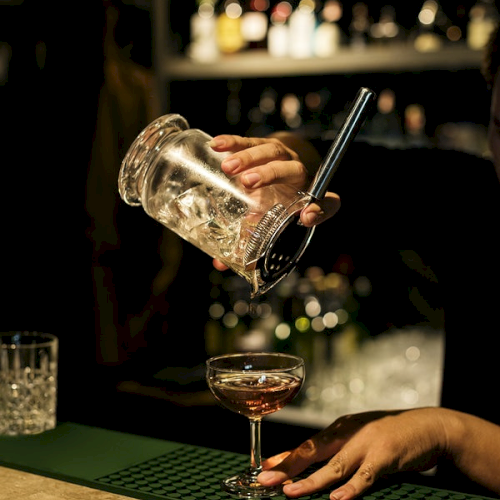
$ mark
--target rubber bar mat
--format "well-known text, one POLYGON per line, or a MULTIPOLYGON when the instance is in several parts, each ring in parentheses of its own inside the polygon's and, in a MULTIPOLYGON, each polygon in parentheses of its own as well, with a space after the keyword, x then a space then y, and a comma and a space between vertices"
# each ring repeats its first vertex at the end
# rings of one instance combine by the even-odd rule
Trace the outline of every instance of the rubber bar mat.
MULTIPOLYGON (((183 447, 125 469, 100 477, 96 481, 100 484, 101 488, 137 498, 154 499, 212 500, 230 499, 230 495, 220 489, 220 483, 222 479, 248 467, 249 458, 238 454, 184 445, 183 447)), ((444 490, 404 483, 373 490, 361 497, 365 500, 477 500, 488 498, 444 490)), ((303 497, 303 500, 314 499, 329 500, 329 490, 303 497)), ((277 500, 285 500, 287 496, 272 497, 277 500)), ((313 470, 308 470, 303 476, 308 474, 313 470)))
MULTIPOLYGON (((249 464, 248 455, 119 432, 67 422, 59 424, 52 431, 30 436, 0 436, 0 465, 18 469, 142 500, 229 500, 230 496, 220 489, 220 480, 247 468, 249 464)), ((363 500, 492 500, 492 497, 466 494, 421 485, 417 479, 397 483, 393 482, 377 481, 373 489, 362 496, 363 500)), ((302 499, 329 499, 329 489, 302 499)), ((303 476, 310 474, 317 466, 304 471, 303 476)), ((286 500, 284 495, 273 498, 277 500, 286 500)))

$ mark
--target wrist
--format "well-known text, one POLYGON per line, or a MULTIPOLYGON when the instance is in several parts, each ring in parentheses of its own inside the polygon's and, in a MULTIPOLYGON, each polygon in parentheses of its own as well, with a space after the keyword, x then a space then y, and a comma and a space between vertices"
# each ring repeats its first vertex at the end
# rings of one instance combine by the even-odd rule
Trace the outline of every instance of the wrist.
POLYGON ((439 431, 441 438, 442 454, 454 461, 461 455, 463 444, 467 438, 467 426, 466 421, 469 416, 463 413, 457 411, 444 408, 440 408, 438 414, 439 431))

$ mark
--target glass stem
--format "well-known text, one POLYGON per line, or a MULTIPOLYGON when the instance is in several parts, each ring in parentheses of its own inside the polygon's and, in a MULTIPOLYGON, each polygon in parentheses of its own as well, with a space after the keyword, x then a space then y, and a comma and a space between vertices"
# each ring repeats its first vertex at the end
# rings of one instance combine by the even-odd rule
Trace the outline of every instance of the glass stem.
POLYGON ((251 470, 252 474, 256 476, 260 473, 262 469, 261 458, 261 419, 259 418, 257 419, 250 419, 250 430, 251 452, 251 470))

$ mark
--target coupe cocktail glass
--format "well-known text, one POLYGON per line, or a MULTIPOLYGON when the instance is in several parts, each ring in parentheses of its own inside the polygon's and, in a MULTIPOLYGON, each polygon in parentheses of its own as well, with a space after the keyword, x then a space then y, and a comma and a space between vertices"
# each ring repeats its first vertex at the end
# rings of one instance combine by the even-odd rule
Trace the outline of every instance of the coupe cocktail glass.
POLYGON ((282 494, 282 486, 265 487, 257 481, 258 474, 262 471, 261 456, 261 421, 263 417, 281 409, 297 395, 303 383, 305 375, 304 361, 299 357, 287 354, 266 352, 252 352, 222 355, 208 359, 206 376, 208 385, 215 398, 227 409, 245 416, 249 419, 251 431, 251 443, 250 466, 248 470, 223 480, 222 489, 234 496, 241 498, 249 498, 268 497, 282 494))

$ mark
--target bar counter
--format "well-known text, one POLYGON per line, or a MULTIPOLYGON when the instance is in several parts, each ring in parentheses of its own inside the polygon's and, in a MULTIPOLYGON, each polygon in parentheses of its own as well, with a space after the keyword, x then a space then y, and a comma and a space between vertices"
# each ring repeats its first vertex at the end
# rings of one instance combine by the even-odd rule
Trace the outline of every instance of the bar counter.
MULTIPOLYGON (((0 500, 124 500, 128 498, 143 500, 197 500, 206 499, 219 500, 230 499, 230 495, 220 490, 220 480, 248 466, 249 457, 243 454, 103 429, 68 422, 59 424, 56 429, 32 436, 0 437, 0 500)), ((372 490, 360 498, 367 500, 479 500, 493 497, 475 495, 437 488, 418 482, 401 482, 401 476, 393 476, 390 482, 379 481, 372 490)), ((329 500, 329 490, 303 498, 329 500)), ((285 495, 274 497, 278 500, 285 500, 285 495)))
POLYGON ((40 500, 44 499, 57 500, 128 500, 131 498, 115 494, 104 491, 78 485, 64 481, 54 479, 35 474, 0 466, 0 482, 1 486, 0 495, 0 500, 40 500))

